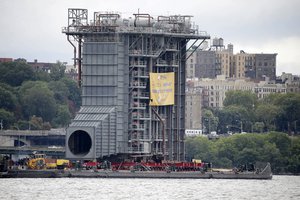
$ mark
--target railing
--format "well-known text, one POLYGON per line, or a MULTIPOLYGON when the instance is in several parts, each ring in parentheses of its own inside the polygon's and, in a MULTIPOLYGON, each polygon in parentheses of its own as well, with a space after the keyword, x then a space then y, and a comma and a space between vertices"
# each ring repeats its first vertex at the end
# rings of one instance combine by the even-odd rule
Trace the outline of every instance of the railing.
POLYGON ((147 65, 147 62, 145 61, 131 61, 130 64, 130 66, 143 66, 147 65))
POLYGON ((137 81, 133 81, 132 83, 131 81, 131 87, 146 87, 146 83, 144 82, 137 81))
POLYGON ((132 153, 143 152, 144 152, 144 146, 136 146, 134 147, 128 147, 128 151, 132 153))
POLYGON ((133 108, 145 108, 147 106, 146 103, 133 102, 132 105, 133 108))
POLYGON ((156 51, 140 50, 129 50, 129 55, 142 55, 151 56, 155 56, 157 57, 164 51, 160 50, 156 51))
POLYGON ((158 60, 155 65, 158 66, 160 65, 165 66, 178 66, 179 65, 179 61, 177 60, 173 61, 175 60, 168 62, 164 60, 158 60))
POLYGON ((149 114, 147 114, 139 112, 133 112, 132 115, 133 120, 134 119, 149 118, 149 114))
POLYGON ((130 32, 134 33, 138 32, 145 33, 162 33, 181 34, 185 34, 197 36, 200 36, 208 38, 210 37, 207 33, 206 31, 198 31, 198 27, 196 26, 195 26, 191 28, 187 28, 183 30, 176 30, 165 27, 156 28, 154 27, 137 27, 129 26, 131 27, 125 26, 111 26, 91 25, 84 25, 80 26, 76 26, 62 27, 62 33, 80 33, 107 32, 117 32, 130 33, 130 32))
POLYGON ((129 140, 142 140, 146 139, 144 140, 149 140, 149 138, 144 136, 143 132, 139 131, 141 132, 136 133, 138 132, 134 132, 130 133, 129 138, 128 136, 129 140))
POLYGON ((143 124, 130 124, 129 127, 131 129, 139 129, 142 130, 140 129, 144 130, 146 126, 143 124))
POLYGON ((132 76, 139 77, 149 77, 149 72, 145 71, 138 71, 134 70, 133 72, 132 70, 132 76))
POLYGON ((134 91, 132 94, 133 97, 142 97, 149 98, 149 96, 150 96, 148 92, 138 92, 134 91))
POLYGON ((0 136, 20 136, 40 136, 57 135, 65 135, 66 133, 65 129, 53 129, 49 130, 1 130, 0 132, 0 136))

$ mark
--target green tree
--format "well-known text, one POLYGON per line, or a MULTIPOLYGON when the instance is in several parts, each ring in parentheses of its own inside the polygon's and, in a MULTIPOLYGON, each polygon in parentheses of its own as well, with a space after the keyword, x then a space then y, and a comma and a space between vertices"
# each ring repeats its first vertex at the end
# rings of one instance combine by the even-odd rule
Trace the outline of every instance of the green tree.
POLYGON ((247 130, 248 132, 251 128, 252 121, 252 117, 246 108, 242 106, 238 105, 229 105, 223 109, 223 113, 225 113, 224 117, 223 122, 227 123, 222 125, 226 127, 228 131, 237 132, 241 132, 247 130))
POLYGON ((64 77, 66 78, 61 79, 62 83, 63 81, 64 83, 67 87, 69 91, 69 94, 68 99, 74 102, 75 106, 78 108, 80 107, 81 103, 81 91, 76 82, 74 80, 64 77))
POLYGON ((56 105, 55 100, 53 96, 53 92, 48 88, 47 83, 38 81, 36 82, 28 82, 23 85, 20 89, 21 100, 23 109, 24 116, 28 119, 31 116, 35 115, 39 117, 42 117, 42 119, 49 122, 52 121, 53 117, 55 116, 56 110, 56 105))
POLYGON ((288 171, 299 174, 300 172, 300 137, 295 137, 293 138, 292 139, 291 151, 290 149, 291 156, 289 158, 289 160, 288 171))
POLYGON ((231 105, 238 105, 244 107, 248 110, 253 110, 253 107, 255 107, 257 103, 257 96, 253 93, 249 91, 238 91, 240 90, 235 91, 231 90, 231 91, 226 92, 226 96, 223 102, 223 104, 225 107, 231 105))
POLYGON ((65 74, 65 70, 66 68, 65 64, 62 63, 62 62, 56 61, 58 62, 51 67, 50 77, 53 81, 57 81, 63 78, 64 78, 65 74))
POLYGON ((36 117, 38 116, 33 115, 30 120, 29 122, 31 126, 30 125, 32 131, 33 130, 50 130, 51 128, 51 126, 49 122, 44 122, 42 118, 40 117, 36 117))
POLYGON ((256 163, 254 162, 258 161, 259 153, 255 148, 246 148, 248 147, 244 148, 240 151, 238 153, 236 157, 238 158, 236 158, 238 165, 242 165, 250 163, 256 163))
POLYGON ((67 87, 63 81, 50 81, 48 85, 49 89, 53 92, 54 96, 55 99, 57 104, 67 104, 68 101, 69 91, 67 87))
POLYGON ((281 95, 276 99, 275 104, 281 108, 280 117, 279 117, 283 123, 285 121, 287 125, 287 129, 289 133, 293 130, 296 132, 295 127, 293 124, 298 121, 300 121, 300 94, 296 93, 288 93, 284 95, 281 95))
POLYGON ((227 159, 222 162, 227 162, 225 163, 224 164, 223 166, 221 162, 220 165, 222 167, 224 167, 231 168, 236 161, 236 156, 238 152, 237 148, 235 147, 233 137, 229 137, 216 141, 216 145, 218 150, 218 158, 220 158, 227 159))
POLYGON ((0 108, 2 108, 10 111, 14 111, 16 108, 17 104, 17 100, 16 95, 12 92, 10 91, 13 91, 13 88, 6 85, 2 83, 0 83, 0 108))
POLYGON ((299 162, 300 155, 300 137, 290 137, 284 133, 273 132, 266 134, 237 134, 229 137, 221 138, 218 140, 208 140, 207 138, 199 137, 188 138, 186 143, 187 155, 193 158, 201 159, 207 162, 213 162, 215 167, 230 167, 254 163, 258 161, 263 162, 270 162, 274 172, 295 172, 299 173, 300 165, 299 167, 300 161, 299 162))
POLYGON ((68 89, 68 104, 69 110, 71 114, 72 117, 75 117, 76 112, 78 111, 81 105, 81 91, 76 82, 74 80, 64 77, 66 78, 61 79, 61 81, 65 84, 68 89))
POLYGON ((211 161, 212 157, 214 157, 214 155, 212 155, 213 149, 211 140, 210 142, 207 137, 190 137, 186 139, 186 144, 187 150, 186 148, 187 158, 188 156, 189 160, 194 159, 199 159, 207 161, 211 161))
POLYGON ((34 72, 31 66, 27 65, 26 63, 20 62, 9 62, 5 63, 0 63, 0 82, 2 82, 8 84, 12 86, 20 86, 24 81, 29 80, 33 80, 35 79, 34 72))
POLYGON ((14 122, 14 115, 13 113, 1 108, 0 109, 0 124, 2 120, 2 123, 3 129, 8 129, 14 122))
POLYGON ((274 143, 279 150, 282 155, 285 156, 289 156, 289 149, 291 145, 291 140, 287 134, 278 132, 271 132, 267 135, 267 139, 270 143, 274 143))
POLYGON ((233 129, 233 131, 237 131, 235 130, 238 129, 242 131, 252 132, 253 126, 255 119, 255 115, 254 110, 258 103, 257 96, 249 91, 228 91, 226 94, 226 98, 225 98, 223 103, 224 107, 224 112, 222 112, 223 116, 222 115, 223 119, 221 121, 227 123, 225 124, 220 124, 220 126, 223 131, 225 126, 228 130, 233 129))
POLYGON ((57 112, 56 116, 53 120, 53 124, 57 126, 61 126, 65 127, 70 123, 71 119, 71 115, 67 106, 65 105, 60 105, 57 110, 57 112))
POLYGON ((258 122, 263 122, 265 126, 266 131, 273 131, 275 130, 275 126, 274 124, 276 120, 276 117, 280 111, 280 107, 279 109, 277 106, 270 104, 259 104, 257 108, 255 112, 256 112, 256 117, 258 122))
POLYGON ((211 110, 205 109, 203 111, 203 118, 202 122, 205 128, 205 132, 209 134, 209 133, 213 131, 217 131, 217 127, 219 122, 218 117, 214 116, 213 112, 211 110))
POLYGON ((31 125, 29 121, 24 120, 20 120, 18 121, 17 121, 16 125, 19 129, 20 130, 31 130, 31 125))
POLYGON ((41 81, 50 82, 51 80, 50 76, 48 72, 42 71, 38 70, 40 71, 36 71, 35 73, 36 79, 37 81, 41 81))
POLYGON ((253 131, 259 133, 263 133, 264 129, 265 126, 263 122, 255 122, 253 126, 253 131))
POLYGON ((282 155, 281 155, 279 150, 276 145, 276 144, 268 142, 266 139, 262 147, 263 148, 258 148, 260 149, 259 154, 259 160, 257 161, 267 162, 271 163, 271 167, 277 171, 281 171, 279 169, 280 167, 281 169, 285 162, 283 159, 282 155))

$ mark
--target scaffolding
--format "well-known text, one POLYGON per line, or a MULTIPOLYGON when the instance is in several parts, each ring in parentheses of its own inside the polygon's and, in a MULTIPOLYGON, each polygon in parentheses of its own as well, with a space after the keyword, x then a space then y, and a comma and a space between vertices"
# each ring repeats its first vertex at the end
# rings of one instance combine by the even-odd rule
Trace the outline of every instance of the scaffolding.
MULTIPOLYGON (((156 20, 148 14, 143 13, 133 14, 134 18, 122 19, 120 13, 104 12, 94 12, 93 20, 89 22, 86 9, 68 9, 68 26, 63 28, 62 32, 66 34, 74 49, 74 65, 78 65, 79 77, 79 83, 82 87, 82 106, 97 106, 102 107, 109 106, 113 107, 116 113, 116 121, 108 125, 116 127, 116 136, 114 141, 107 141, 117 146, 114 152, 110 152, 111 155, 100 155, 95 148, 93 157, 103 156, 120 155, 144 159, 155 156, 167 160, 174 160, 181 161, 185 159, 184 144, 185 124, 185 72, 187 52, 193 46, 195 51, 210 36, 205 32, 199 32, 197 27, 191 21, 192 16, 186 15, 158 16, 156 20), (150 86, 149 73, 156 73, 175 72, 175 105, 159 106, 150 106, 150 86), (73 37, 75 42, 71 42, 69 37, 73 37)), ((91 129, 85 129, 92 139, 92 143, 97 143, 97 138, 107 137, 98 131, 91 133, 91 129)), ((71 123, 66 141, 68 141, 74 131, 84 129, 80 127, 73 127, 71 123)), ((85 155, 81 154, 73 157, 85 159, 85 155)))

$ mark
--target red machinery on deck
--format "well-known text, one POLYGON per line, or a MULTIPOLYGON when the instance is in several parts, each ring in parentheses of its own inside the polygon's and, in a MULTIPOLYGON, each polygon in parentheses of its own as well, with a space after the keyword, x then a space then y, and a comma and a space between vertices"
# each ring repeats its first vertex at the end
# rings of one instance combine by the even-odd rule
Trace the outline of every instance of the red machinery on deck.
POLYGON ((153 162, 133 162, 129 161, 119 162, 111 162, 107 161, 99 162, 92 162, 91 161, 83 163, 83 168, 88 169, 101 169, 122 170, 128 170, 149 171, 199 171, 203 170, 207 167, 207 163, 197 162, 163 162, 159 163, 153 162))

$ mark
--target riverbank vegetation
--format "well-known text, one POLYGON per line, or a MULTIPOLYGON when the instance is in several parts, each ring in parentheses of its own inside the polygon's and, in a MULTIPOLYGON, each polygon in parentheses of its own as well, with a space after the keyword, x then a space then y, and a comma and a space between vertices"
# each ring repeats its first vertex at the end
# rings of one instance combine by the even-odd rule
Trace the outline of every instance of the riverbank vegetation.
POLYGON ((294 136, 292 137, 285 133, 277 132, 271 132, 266 134, 249 133, 245 134, 237 134, 227 137, 222 137, 216 140, 210 140, 206 137, 201 136, 193 137, 188 137, 186 140, 186 155, 188 160, 195 159, 199 159, 205 162, 211 162, 214 167, 223 168, 228 168, 237 167, 241 165, 258 162, 270 162, 274 173, 276 174, 281 173, 287 173, 300 174, 300 136, 294 136))
POLYGON ((257 94, 247 91, 228 91, 223 103, 224 107, 221 109, 205 108, 202 115, 203 133, 208 134, 213 131, 217 132, 219 134, 249 132, 264 133, 272 131, 285 132, 289 133, 291 135, 300 133, 300 93, 287 93, 283 94, 273 93, 267 96, 262 99, 257 97, 257 94))
POLYGON ((25 130, 29 129, 34 130, 40 130, 67 126, 75 115, 75 113, 79 108, 81 103, 80 90, 77 86, 77 83, 65 74, 65 64, 58 62, 52 65, 50 71, 35 70, 21 59, 16 62, 0 63, 0 119, 2 123, 3 129, 14 129, 25 130))
POLYGON ((266 162, 270 162, 274 173, 295 173, 300 174, 300 93, 290 93, 282 94, 274 93, 267 96, 262 99, 257 97, 257 95, 249 91, 228 91, 223 103, 224 105, 223 109, 204 108, 202 121, 203 133, 208 135, 212 132, 216 132, 220 135, 220 139, 214 140, 210 140, 206 137, 187 138, 186 145, 188 159, 196 158, 208 162, 212 162, 214 166, 219 167, 229 168, 259 161, 266 162), (245 134, 234 134, 236 133, 247 133, 245 134), (221 137, 226 135, 230 137, 221 137))

